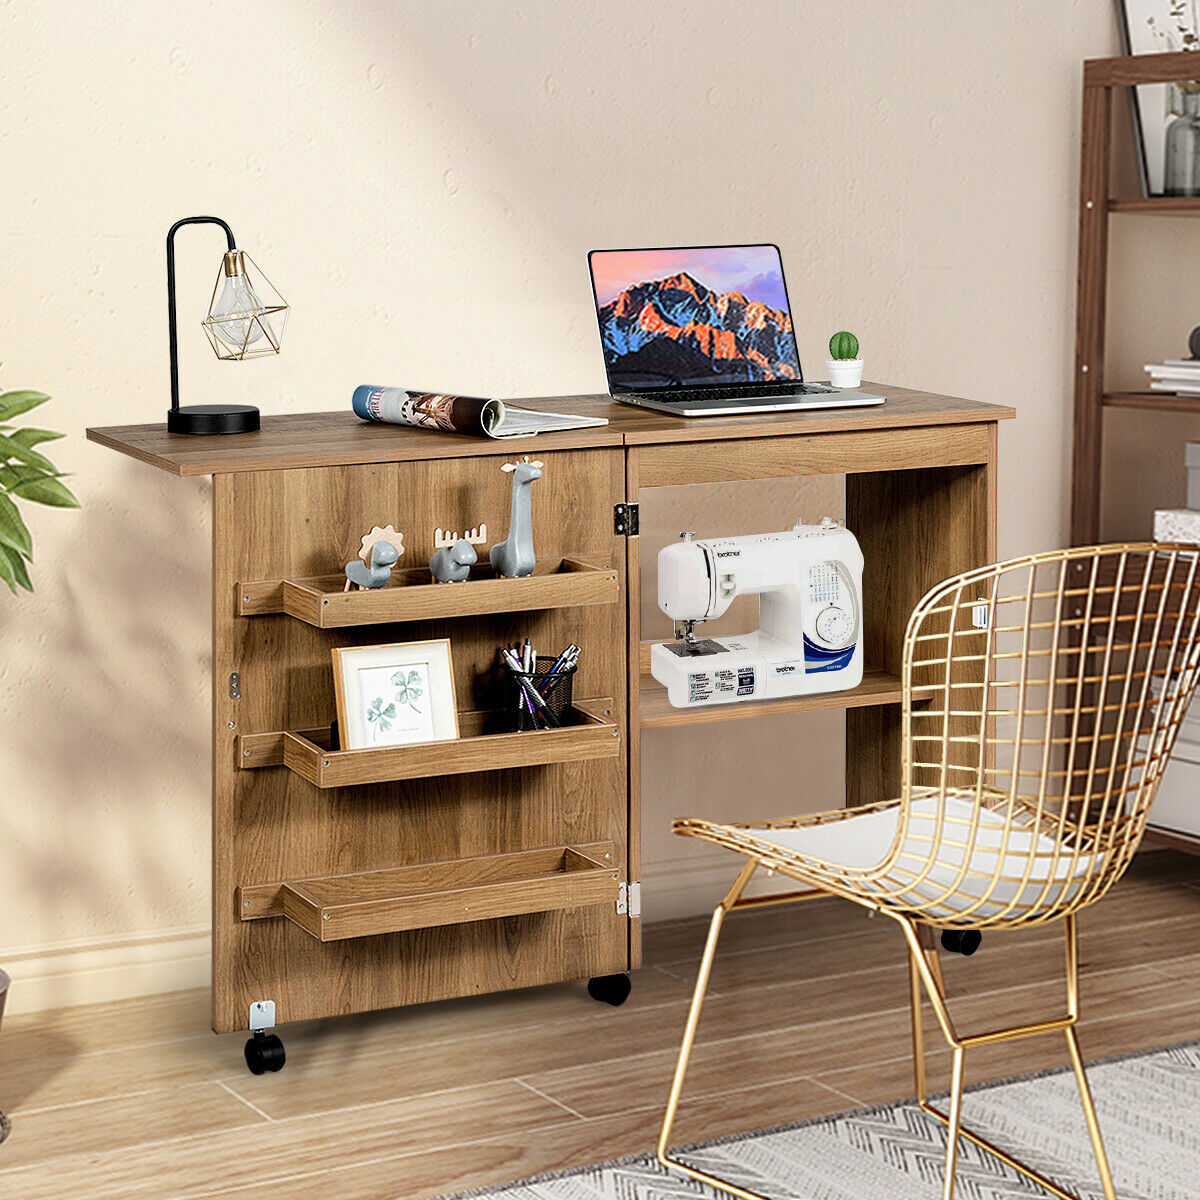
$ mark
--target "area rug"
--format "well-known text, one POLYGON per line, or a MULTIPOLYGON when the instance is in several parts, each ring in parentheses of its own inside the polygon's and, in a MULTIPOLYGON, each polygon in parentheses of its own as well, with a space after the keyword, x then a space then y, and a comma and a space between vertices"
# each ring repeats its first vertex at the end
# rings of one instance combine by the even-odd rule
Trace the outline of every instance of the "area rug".
MULTIPOLYGON (((945 1147, 945 1129, 907 1101, 697 1144, 677 1153, 684 1161, 774 1200, 939 1200, 945 1147)), ((1120 1200, 1196 1200, 1200 1195, 1200 1041, 1090 1064, 1089 1075, 1120 1200)), ((964 1121, 1085 1200, 1103 1200, 1072 1073, 1069 1069, 971 1087, 964 1100, 964 1121)), ((442 1198, 486 1200, 688 1200, 725 1195, 664 1171, 651 1156, 640 1156, 442 1198)), ((1024 1200, 1049 1194, 964 1139, 960 1144, 957 1194, 959 1200, 1024 1200)))

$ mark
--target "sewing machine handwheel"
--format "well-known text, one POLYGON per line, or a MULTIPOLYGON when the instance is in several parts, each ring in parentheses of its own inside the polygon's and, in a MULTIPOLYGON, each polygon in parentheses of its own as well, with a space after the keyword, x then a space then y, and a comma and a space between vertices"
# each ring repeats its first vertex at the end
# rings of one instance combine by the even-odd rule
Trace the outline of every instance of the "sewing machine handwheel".
POLYGON ((617 1006, 622 1005, 631 993, 631 981, 628 972, 590 978, 587 985, 588 994, 595 1000, 617 1006))
POLYGON ((283 1043, 277 1035, 256 1031, 254 1035, 247 1041, 244 1050, 246 1062, 251 1073, 258 1075, 281 1070, 285 1064, 286 1056, 283 1043))
POLYGON ((982 936, 980 930, 942 930, 940 939, 942 947, 949 952, 957 953, 967 956, 973 955, 981 944, 982 936))

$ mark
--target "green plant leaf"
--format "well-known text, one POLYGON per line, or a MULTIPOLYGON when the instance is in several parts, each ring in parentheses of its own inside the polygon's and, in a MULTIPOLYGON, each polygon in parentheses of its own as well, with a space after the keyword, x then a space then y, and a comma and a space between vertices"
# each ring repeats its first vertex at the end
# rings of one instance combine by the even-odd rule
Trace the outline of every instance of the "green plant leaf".
POLYGON ((54 472, 55 468, 53 463, 35 450, 23 445, 11 436, 0 435, 0 455, 42 468, 50 472, 54 472))
POLYGON ((31 536, 12 500, 6 495, 0 495, 0 544, 12 547, 27 558, 32 558, 32 543, 31 536))
POLYGON ((0 394, 0 419, 5 421, 41 405, 51 399, 48 395, 37 391, 29 390, 18 390, 0 394))
POLYGON ((80 507, 79 502, 72 492, 55 477, 44 476, 19 483, 9 488, 9 494, 41 504, 55 507, 76 508, 80 507))
POLYGON ((0 546, 0 575, 9 585, 11 590, 16 594, 14 583, 28 591, 32 592, 33 588, 24 559, 18 552, 6 546, 0 546))
POLYGON ((16 441, 28 448, 41 443, 60 439, 66 436, 64 433, 31 427, 18 430, 11 434, 12 440, 16 441))

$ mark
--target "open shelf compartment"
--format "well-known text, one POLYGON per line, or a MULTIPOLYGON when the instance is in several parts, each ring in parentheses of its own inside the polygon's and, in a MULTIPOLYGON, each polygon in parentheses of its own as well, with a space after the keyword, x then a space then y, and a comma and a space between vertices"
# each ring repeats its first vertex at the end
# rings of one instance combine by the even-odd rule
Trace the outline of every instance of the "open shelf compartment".
POLYGON ((612 757, 619 755, 620 739, 611 698, 575 701, 562 728, 523 732, 508 732, 509 713, 497 711, 461 712, 459 739, 368 749, 332 751, 329 747, 329 729, 245 735, 240 740, 239 763, 244 769, 284 765, 319 788, 333 788, 383 782, 612 757))
POLYGON ((614 863, 612 841, 577 845, 561 845, 501 854, 239 887, 236 905, 242 921, 284 916, 321 942, 615 902, 619 892, 619 873, 614 863))
POLYGON ((432 583, 428 567, 393 570, 388 584, 381 588, 344 591, 345 575, 245 582, 239 585, 237 603, 238 615, 251 616, 284 613, 320 629, 474 616, 493 613, 542 610, 617 603, 620 587, 617 571, 602 557, 564 557, 538 563, 532 575, 519 578, 499 578, 489 565, 473 567, 468 581, 454 584, 432 583))

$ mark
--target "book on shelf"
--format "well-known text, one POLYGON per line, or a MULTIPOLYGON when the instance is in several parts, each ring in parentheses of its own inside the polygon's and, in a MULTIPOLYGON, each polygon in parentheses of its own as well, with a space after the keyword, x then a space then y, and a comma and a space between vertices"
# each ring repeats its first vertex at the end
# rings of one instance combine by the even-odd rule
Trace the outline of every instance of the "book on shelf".
POLYGON ((541 433, 608 425, 607 418, 537 411, 518 408, 496 399, 361 384, 353 393, 352 409, 364 421, 406 425, 421 428, 501 439, 528 436, 541 433))
POLYGON ((1177 396, 1200 396, 1200 383, 1175 383, 1163 381, 1162 383, 1156 382, 1150 384, 1150 391, 1166 391, 1173 392, 1177 396))
POLYGON ((1151 379, 1150 391, 1172 393, 1184 396, 1200 396, 1200 359, 1169 359, 1161 364, 1145 364, 1144 369, 1151 379))
POLYGON ((1200 397, 1200 381, 1192 382, 1158 381, 1152 381, 1150 387, 1152 391, 1171 393, 1183 396, 1189 396, 1200 397))

